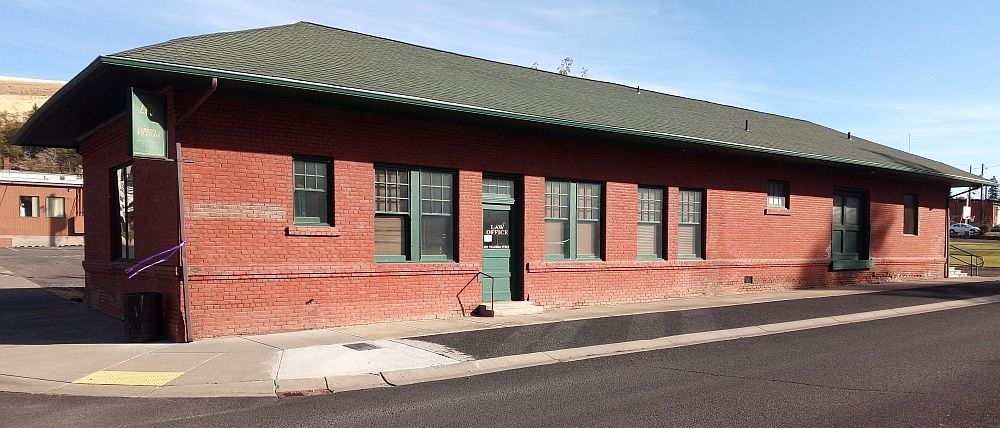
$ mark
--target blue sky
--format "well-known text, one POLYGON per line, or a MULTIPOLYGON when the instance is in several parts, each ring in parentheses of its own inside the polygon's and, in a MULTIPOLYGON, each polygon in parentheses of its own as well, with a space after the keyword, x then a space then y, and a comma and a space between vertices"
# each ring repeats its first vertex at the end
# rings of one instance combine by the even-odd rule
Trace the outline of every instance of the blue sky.
POLYGON ((489 59, 555 71, 563 57, 574 58, 573 75, 585 67, 589 78, 609 81, 805 119, 907 151, 939 160, 963 169, 987 164, 986 176, 1000 175, 1000 2, 993 0, 952 2, 930 1, 632 1, 624 2, 602 1, 299 1, 279 3, 272 0, 82 1, 4 0, 0 20, 0 75, 68 80, 97 56, 183 36, 290 23, 304 20, 489 59))

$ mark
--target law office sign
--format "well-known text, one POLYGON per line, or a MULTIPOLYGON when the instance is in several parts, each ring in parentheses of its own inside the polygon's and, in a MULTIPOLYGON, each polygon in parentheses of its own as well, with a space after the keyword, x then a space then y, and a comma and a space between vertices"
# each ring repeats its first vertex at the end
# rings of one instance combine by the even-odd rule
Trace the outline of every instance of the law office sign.
POLYGON ((166 107, 166 100, 164 96, 157 93, 138 90, 130 87, 131 111, 130 117, 131 125, 131 155, 135 157, 167 159, 166 107))

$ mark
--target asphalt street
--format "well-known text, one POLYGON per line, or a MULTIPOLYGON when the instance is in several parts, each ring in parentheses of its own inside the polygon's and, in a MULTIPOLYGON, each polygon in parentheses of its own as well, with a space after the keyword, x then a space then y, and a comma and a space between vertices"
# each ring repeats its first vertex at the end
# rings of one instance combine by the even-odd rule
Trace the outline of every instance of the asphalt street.
POLYGON ((59 247, 53 248, 42 247, 38 248, 0 248, 0 266, 45 288, 79 288, 85 286, 84 271, 82 266, 84 247, 59 247))
POLYGON ((655 338, 683 334, 742 327, 919 305, 950 300, 975 298, 1000 294, 1000 283, 984 283, 958 286, 945 286, 889 291, 866 294, 785 301, 681 311, 619 316, 485 330, 415 337, 419 340, 440 344, 478 359, 655 338))
POLYGON ((961 309, 664 350, 549 365, 452 380, 318 396, 275 399, 131 399, 0 394, 0 416, 11 426, 301 426, 618 426, 635 424, 670 426, 998 426, 1000 414, 1000 310, 993 304, 961 309))

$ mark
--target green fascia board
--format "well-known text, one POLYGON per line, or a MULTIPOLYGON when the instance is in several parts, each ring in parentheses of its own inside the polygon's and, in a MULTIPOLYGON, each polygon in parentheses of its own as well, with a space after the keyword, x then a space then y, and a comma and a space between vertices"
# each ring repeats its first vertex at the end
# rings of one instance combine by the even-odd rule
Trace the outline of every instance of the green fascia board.
POLYGON ((343 95, 488 116, 612 133, 692 143, 716 147, 837 163, 928 175, 966 183, 993 185, 998 183, 988 179, 965 177, 934 170, 914 168, 793 151, 682 135, 635 129, 526 114, 404 95, 277 77, 155 61, 127 58, 110 55, 99 57, 83 72, 72 80, 71 84, 85 76, 97 64, 109 65, 225 79, 343 95))

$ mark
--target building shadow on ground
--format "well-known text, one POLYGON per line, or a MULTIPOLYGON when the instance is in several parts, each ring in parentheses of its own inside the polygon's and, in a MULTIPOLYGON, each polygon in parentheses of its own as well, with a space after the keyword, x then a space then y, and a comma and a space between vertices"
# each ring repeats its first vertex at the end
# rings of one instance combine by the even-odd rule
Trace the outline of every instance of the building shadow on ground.
POLYGON ((49 291, 39 288, 10 288, 0 290, 0 345, 92 344, 128 343, 123 321, 88 308, 80 303, 60 297, 49 291))

